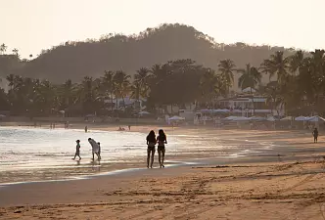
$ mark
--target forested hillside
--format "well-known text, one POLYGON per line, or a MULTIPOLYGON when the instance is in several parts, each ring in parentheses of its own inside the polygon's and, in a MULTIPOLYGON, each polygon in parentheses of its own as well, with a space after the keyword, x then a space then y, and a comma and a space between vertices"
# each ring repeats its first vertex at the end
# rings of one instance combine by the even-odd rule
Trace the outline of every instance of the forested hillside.
POLYGON ((13 55, 9 55, 3 50, 0 59, 0 76, 3 78, 10 74, 15 74, 28 77, 47 79, 53 82, 62 82, 68 79, 75 81, 79 81, 85 76, 89 76, 98 77, 104 74, 104 70, 122 70, 132 75, 141 67, 150 67, 155 64, 161 64, 171 60, 182 59, 188 58, 213 69, 218 69, 218 64, 220 60, 229 59, 233 61, 237 67, 242 68, 249 63, 253 66, 259 66, 264 60, 277 51, 283 50, 285 56, 293 55, 294 50, 281 47, 271 47, 267 45, 255 46, 248 45, 241 43, 226 45, 216 41, 210 37, 189 26, 177 24, 165 24, 156 28, 150 28, 136 35, 129 36, 119 35, 108 35, 98 40, 88 40, 84 42, 68 42, 48 50, 44 50, 41 54, 30 61, 20 61, 13 55))

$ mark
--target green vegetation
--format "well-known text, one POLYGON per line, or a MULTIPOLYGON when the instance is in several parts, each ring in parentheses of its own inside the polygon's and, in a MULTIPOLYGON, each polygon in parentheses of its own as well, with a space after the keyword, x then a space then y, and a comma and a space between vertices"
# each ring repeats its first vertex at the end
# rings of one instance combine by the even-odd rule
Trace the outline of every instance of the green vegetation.
POLYGON ((130 107, 123 102, 119 105, 123 111, 118 113, 129 115, 140 111, 140 100, 146 100, 146 105, 149 111, 155 112, 157 108, 164 108, 169 105, 181 107, 189 103, 196 103, 197 108, 206 107, 215 107, 217 98, 234 95, 232 89, 238 78, 238 86, 243 89, 249 87, 257 89, 259 93, 267 97, 270 108, 274 108, 279 105, 285 105, 289 114, 309 114, 314 111, 322 116, 325 111, 324 101, 325 83, 325 55, 324 50, 316 50, 310 53, 281 48, 265 46, 251 46, 241 43, 230 45, 217 44, 210 38, 191 27, 176 24, 163 26, 153 29, 148 29, 136 36, 110 35, 97 41, 91 40, 84 42, 69 42, 46 51, 37 57, 29 61, 20 59, 17 49, 12 50, 12 54, 6 54, 7 47, 4 43, 0 47, 0 75, 2 79, 2 85, 8 81, 8 91, 0 89, 0 111, 10 111, 11 115, 47 116, 57 114, 62 111, 71 116, 88 114, 109 115, 117 114, 112 109, 114 100, 130 97, 136 100, 135 104, 130 107), (261 83, 265 74, 275 80, 263 85, 261 83))

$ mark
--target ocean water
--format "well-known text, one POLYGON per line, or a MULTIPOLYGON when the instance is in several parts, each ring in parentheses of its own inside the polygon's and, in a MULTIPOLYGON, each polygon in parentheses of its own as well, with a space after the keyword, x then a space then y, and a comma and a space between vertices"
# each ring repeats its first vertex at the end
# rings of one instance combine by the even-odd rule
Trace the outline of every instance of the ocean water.
MULTIPOLYGON (((91 147, 87 140, 90 137, 96 141, 101 143, 101 149, 102 163, 144 162, 146 158, 146 138, 147 134, 138 132, 118 131, 91 131, 86 134, 83 130, 63 129, 53 129, 12 127, 0 127, 0 171, 14 171, 28 169, 38 169, 57 168, 69 166, 73 166, 76 164, 72 159, 75 152, 76 141, 78 138, 81 142, 81 164, 89 163, 92 157, 91 151, 91 147)), ((168 140, 168 144, 166 147, 167 155, 189 155, 193 157, 202 154, 211 157, 237 157, 241 155, 253 153, 256 149, 269 147, 268 143, 262 145, 253 141, 245 141, 242 136, 234 139, 233 135, 218 137, 218 131, 214 130, 203 132, 189 131, 184 134, 167 134, 168 140)))
MULTIPOLYGON (((90 161, 92 157, 91 151, 91 147, 87 140, 90 137, 96 141, 101 143, 101 150, 102 162, 119 162, 137 160, 146 156, 146 134, 137 132, 113 131, 106 132, 104 131, 93 131, 86 133, 82 130, 60 129, 45 129, 13 127, 0 127, 0 171, 9 170, 56 167, 73 164, 72 158, 75 152, 76 141, 78 138, 81 142, 81 153, 82 161, 90 161)), ((185 144, 186 140, 178 137, 168 136, 168 141, 171 143, 169 153, 176 153, 181 150, 182 146, 186 146, 185 144)))

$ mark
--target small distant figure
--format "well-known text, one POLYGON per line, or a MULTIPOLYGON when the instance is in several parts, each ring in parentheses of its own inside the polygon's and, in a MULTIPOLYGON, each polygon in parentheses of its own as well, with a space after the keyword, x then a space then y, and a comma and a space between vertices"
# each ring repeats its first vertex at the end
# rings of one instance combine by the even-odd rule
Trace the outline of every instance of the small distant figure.
POLYGON ((159 136, 157 137, 158 147, 158 156, 160 167, 161 168, 163 167, 164 169, 165 150, 165 144, 167 144, 167 138, 163 130, 161 128, 159 131, 159 136))
POLYGON ((153 168, 154 156, 155 152, 156 138, 155 132, 152 130, 151 130, 146 139, 147 141, 148 148, 147 149, 147 168, 149 168, 149 162, 150 164, 150 168, 153 168), (150 156, 151 158, 151 164, 150 161, 150 156))
POLYGON ((314 138, 314 143, 317 143, 318 139, 318 137, 319 133, 317 128, 314 128, 313 132, 312 133, 312 134, 314 138))
POLYGON ((85 131, 86 134, 88 131, 88 127, 86 125, 84 129, 85 131))
POLYGON ((92 138, 88 138, 88 141, 92 147, 92 154, 93 158, 92 158, 94 162, 94 155, 96 154, 99 161, 101 159, 100 154, 100 147, 97 142, 93 139, 92 138))
POLYGON ((79 160, 81 160, 80 153, 80 140, 76 140, 76 151, 73 159, 74 161, 77 156, 79 157, 79 160))
POLYGON ((99 147, 98 153, 99 157, 99 160, 101 160, 101 147, 100 142, 97 142, 97 143, 99 147))
POLYGON ((119 127, 118 131, 125 131, 125 128, 119 127))
POLYGON ((131 129, 131 125, 128 125, 129 132, 131 129))

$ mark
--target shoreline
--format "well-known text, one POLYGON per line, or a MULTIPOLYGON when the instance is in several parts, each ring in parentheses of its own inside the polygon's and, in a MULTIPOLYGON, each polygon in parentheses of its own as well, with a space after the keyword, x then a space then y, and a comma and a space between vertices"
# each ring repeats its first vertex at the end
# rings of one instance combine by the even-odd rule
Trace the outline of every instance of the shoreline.
MULTIPOLYGON (((168 161, 178 161, 180 166, 187 162, 191 163, 199 161, 204 164, 208 165, 217 161, 232 160, 234 159, 258 157, 264 158, 270 156, 270 150, 274 155, 278 155, 278 151, 290 151, 288 144, 286 140, 282 144, 276 144, 273 139, 275 137, 270 137, 260 142, 261 137, 265 139, 264 135, 282 134, 287 138, 298 135, 302 136, 305 132, 289 131, 262 131, 224 130, 218 130, 203 128, 194 128, 179 127, 172 130, 165 130, 170 134, 176 136, 191 136, 194 134, 201 134, 203 139, 206 135, 213 135, 215 131, 219 137, 225 134, 227 138, 222 138, 220 144, 225 145, 225 150, 206 149, 202 152, 198 149, 196 153, 188 153, 176 155, 167 153, 167 159, 166 163, 169 167, 168 161), (254 145, 258 142, 260 146, 251 149, 244 147, 240 151, 240 145, 254 145), (231 149, 233 144, 238 146, 238 150, 231 149), (243 140, 239 140, 242 135, 247 138, 243 140), (204 131, 204 134, 199 133, 204 131)), ((98 164, 88 163, 87 159, 81 160, 87 162, 79 166, 80 161, 76 160, 77 164, 61 165, 39 168, 25 168, 19 171, 14 170, 6 171, 1 171, 2 177, 2 181, 0 181, 0 185, 8 183, 24 182, 55 181, 59 181, 73 179, 83 179, 83 178, 100 176, 106 173, 115 172, 119 170, 138 169, 144 167, 146 154, 142 157, 133 161, 127 160, 124 162, 111 163, 113 162, 102 162, 99 166, 98 164), (37 175, 32 178, 25 174, 34 171, 32 170, 39 171, 37 175), (23 179, 26 175, 27 179, 23 179)), ((154 127, 147 127, 139 126, 132 131, 120 131, 123 132, 138 132, 144 134, 149 129, 158 129, 154 127)), ((102 128, 98 127, 94 132, 107 132, 112 131, 111 127, 107 128, 102 128)), ((81 126, 72 129, 74 130, 83 131, 81 126)), ((16 126, 7 126, 13 128, 23 128, 16 126)), ((35 129, 32 127, 23 127, 29 129, 35 129)), ((66 130, 63 128, 56 128, 60 130, 66 130)), ((276 136, 277 140, 282 137, 276 136)), ((48 128, 40 128, 43 129, 50 129, 48 128)))
MULTIPOLYGON (((214 219, 218 218, 233 219, 268 219, 264 216, 271 216, 275 219, 311 219, 322 220, 322 214, 325 210, 325 189, 322 184, 325 177, 325 159, 324 136, 320 136, 319 144, 313 144, 311 136, 307 132, 287 131, 282 132, 230 130, 194 129, 179 128, 170 133, 174 135, 181 135, 196 136, 204 140, 220 137, 218 142, 211 141, 199 143, 209 145, 209 148, 198 149, 197 153, 181 156, 167 154, 166 163, 166 168, 147 169, 138 167, 145 161, 131 164, 127 167, 117 165, 107 172, 96 173, 82 177, 75 177, 71 180, 56 180, 39 182, 0 184, 0 218, 9 219, 137 219, 185 219, 214 219), (253 150, 244 156, 231 158, 218 153, 218 149, 228 155, 241 149, 253 150), (214 148, 220 143, 224 148, 214 148), (236 145, 238 150, 232 150, 236 145)), ((69 173, 77 168, 64 171, 69 173)), ((47 172, 55 172, 49 168, 47 172)))

